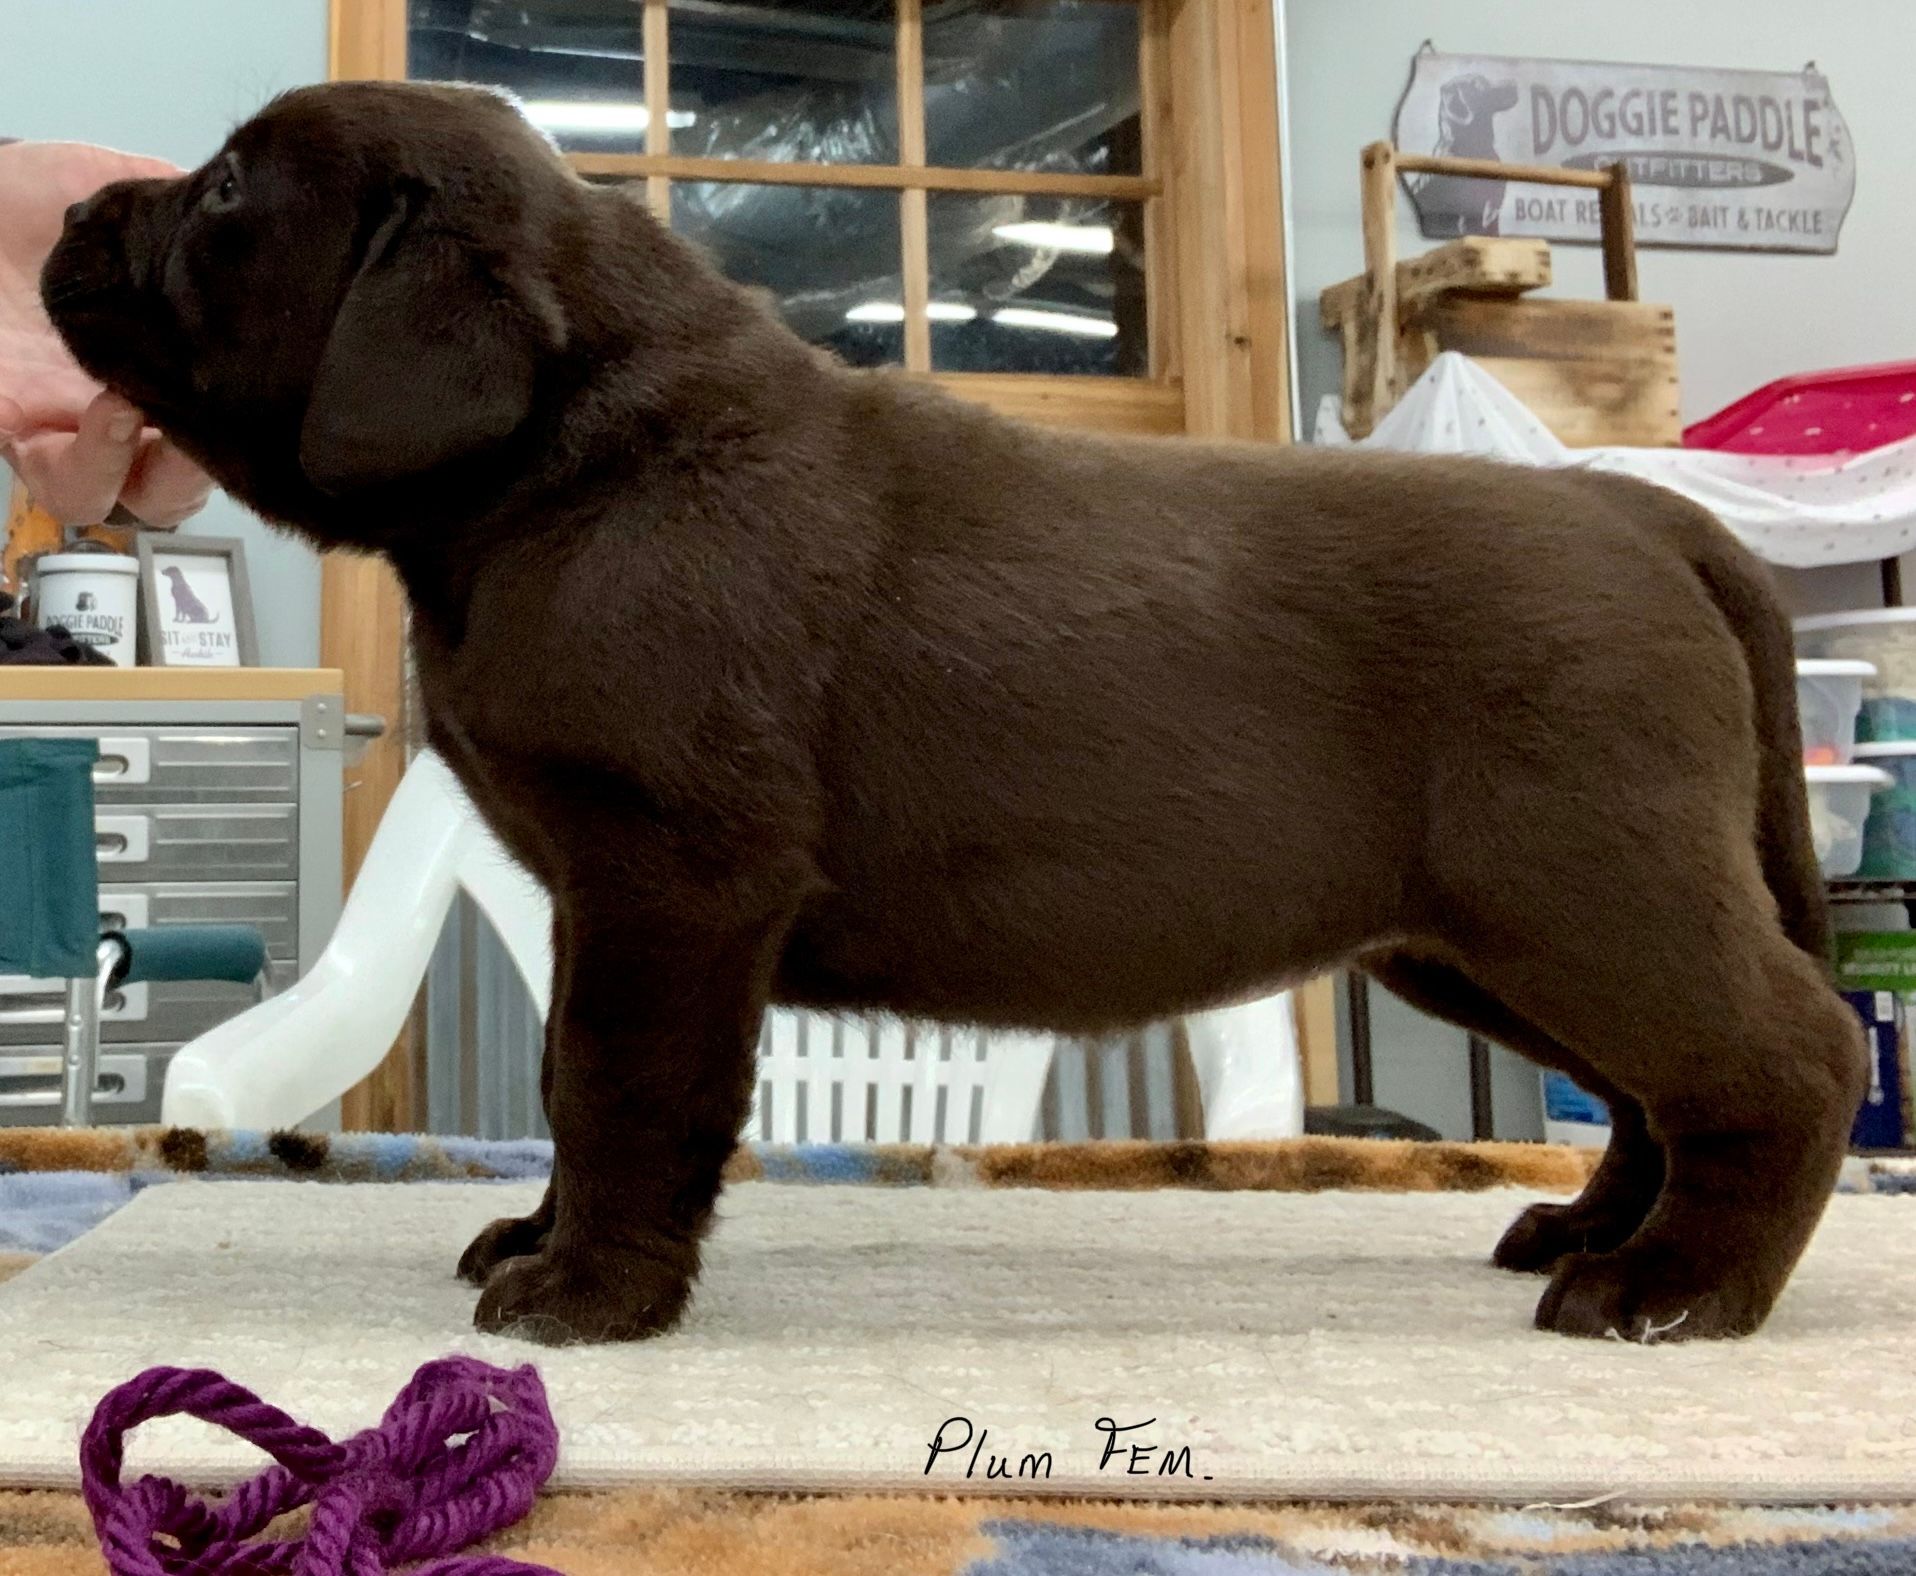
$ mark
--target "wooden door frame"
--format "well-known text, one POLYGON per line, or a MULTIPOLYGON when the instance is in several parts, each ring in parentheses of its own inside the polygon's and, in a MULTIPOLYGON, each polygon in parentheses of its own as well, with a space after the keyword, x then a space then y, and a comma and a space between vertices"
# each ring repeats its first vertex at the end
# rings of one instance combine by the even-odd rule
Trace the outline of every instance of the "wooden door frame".
MULTIPOLYGON (((1144 113, 1149 125, 1172 128, 1162 164, 1166 189, 1152 219, 1150 288, 1173 312, 1153 311, 1159 380, 1031 379, 989 373, 939 378, 955 392, 1033 419, 1127 431, 1184 431, 1196 436, 1288 442, 1291 434, 1288 289, 1285 277, 1274 0, 1152 0, 1144 15, 1155 36, 1144 53, 1144 113)), ((377 560, 332 552, 322 561, 321 661, 344 672, 348 708, 385 717, 390 726, 348 778, 343 865, 349 887, 406 766, 408 716, 404 594, 390 570, 377 560)), ((331 78, 403 78, 406 64, 406 0, 331 0, 329 65, 331 78)), ((421 1114, 417 1081, 420 1036, 415 1024, 379 1069, 342 1101, 342 1124, 349 1129, 407 1130, 421 1114)), ((1312 1099, 1335 1098, 1321 1086, 1323 1013, 1307 1009, 1298 1014, 1312 1099)))
MULTIPOLYGON (((407 765, 407 717, 406 600, 395 575, 381 559, 332 551, 321 559, 321 665, 342 670, 347 709, 384 717, 387 729, 345 777, 343 874, 348 892, 407 765)), ((329 75, 333 80, 404 77, 406 55, 406 0, 330 0, 329 75)), ((411 1131, 422 1114, 414 1070, 424 1043, 416 1011, 390 1054, 370 1076, 341 1099, 341 1125, 345 1130, 411 1131)))

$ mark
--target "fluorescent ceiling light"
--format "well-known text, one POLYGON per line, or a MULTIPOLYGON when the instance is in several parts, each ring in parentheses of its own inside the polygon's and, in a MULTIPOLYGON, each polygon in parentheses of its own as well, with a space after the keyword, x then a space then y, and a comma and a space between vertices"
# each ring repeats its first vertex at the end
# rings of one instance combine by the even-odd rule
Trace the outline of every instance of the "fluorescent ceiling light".
MULTIPOLYGON (((845 314, 847 321, 859 323, 902 323, 905 319, 905 310, 902 304, 894 302, 872 301, 854 307, 845 314)), ((931 321, 968 322, 976 318, 978 309, 962 302, 929 302, 926 309, 927 316, 931 321)))
POLYGON ((992 321, 1004 326, 1074 334, 1089 337, 1108 339, 1116 337, 1120 330, 1112 319, 1058 311, 1017 307, 1008 307, 995 311, 992 321))
MULTIPOLYGON (((642 103, 611 101, 555 100, 530 100, 523 104, 524 112, 533 123, 548 131, 603 134, 642 133, 649 127, 649 109, 642 103)), ((693 111, 668 111, 667 122, 672 129, 685 129, 695 124, 697 119, 693 111)))
POLYGON ((992 233, 998 238, 1040 249, 1096 255, 1108 255, 1114 250, 1114 233, 1110 226, 1028 221, 995 226, 992 233))

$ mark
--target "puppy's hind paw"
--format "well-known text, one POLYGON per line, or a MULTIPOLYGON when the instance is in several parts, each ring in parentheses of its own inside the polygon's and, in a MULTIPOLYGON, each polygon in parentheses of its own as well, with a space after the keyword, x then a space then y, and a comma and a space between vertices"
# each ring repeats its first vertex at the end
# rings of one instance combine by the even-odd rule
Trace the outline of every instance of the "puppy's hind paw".
POLYGON ((1776 1294, 1735 1274, 1709 1285, 1687 1266, 1672 1264, 1663 1254, 1648 1255, 1627 1249, 1607 1254, 1575 1254, 1561 1261, 1537 1310, 1536 1327, 1562 1334, 1648 1345, 1748 1335, 1762 1326, 1776 1294))

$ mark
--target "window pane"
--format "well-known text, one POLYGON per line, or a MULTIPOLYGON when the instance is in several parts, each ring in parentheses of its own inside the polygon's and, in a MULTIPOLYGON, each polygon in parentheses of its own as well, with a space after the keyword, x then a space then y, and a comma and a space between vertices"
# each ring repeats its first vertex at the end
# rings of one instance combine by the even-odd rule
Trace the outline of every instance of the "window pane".
POLYGON ((1140 136, 1139 10, 1133 0, 928 0, 924 8, 927 161, 935 165, 1111 174, 1141 174, 1140 136))
POLYGON ((705 247, 731 279, 770 290, 788 324, 808 341, 831 348, 852 365, 874 365, 901 362, 903 351, 899 197, 888 190, 674 181, 671 187, 672 229, 705 247))
POLYGON ((730 0, 672 0, 669 13, 670 89, 673 153, 684 155, 830 163, 895 163, 898 157, 895 14, 892 0, 807 0, 803 3, 730 0))
POLYGON ((931 273, 932 363, 936 370, 1144 376, 1148 369, 1141 203, 934 193, 928 197, 931 273))
POLYGON ((644 101, 641 0, 551 0, 544 4, 505 3, 501 0, 408 0, 408 74, 415 79, 488 83, 508 88, 523 99, 528 114, 571 151, 631 153, 644 152, 647 115, 644 101))

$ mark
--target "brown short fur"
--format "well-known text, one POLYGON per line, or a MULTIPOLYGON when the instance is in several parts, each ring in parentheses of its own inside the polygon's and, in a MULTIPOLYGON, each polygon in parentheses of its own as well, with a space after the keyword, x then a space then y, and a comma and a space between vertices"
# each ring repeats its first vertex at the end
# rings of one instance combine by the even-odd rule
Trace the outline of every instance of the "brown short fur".
POLYGON ((49 309, 86 367, 142 404, 237 497, 318 543, 384 552, 406 581, 430 738, 555 901, 557 970, 543 1081, 558 1165, 542 1211, 490 1229, 466 1253, 482 1326, 564 1340, 648 1336, 678 1317, 747 1100, 757 1028, 768 1001, 1089 1032, 1203 1007, 1358 958, 1412 1001, 1572 1074, 1613 1103, 1617 1139, 1582 1199, 1527 1212, 1498 1249, 1502 1264, 1552 1273, 1537 1319, 1565 1333, 1679 1338, 1751 1331, 1766 1315, 1821 1213, 1864 1080, 1859 1030, 1823 975, 1824 897, 1808 841, 1787 629, 1759 564, 1693 505, 1629 480, 1459 461, 1065 435, 1011 422, 899 375, 850 371, 813 352, 621 193, 580 183, 505 101, 475 91, 356 83, 288 94, 182 181, 122 184, 77 209, 43 282, 49 309))

